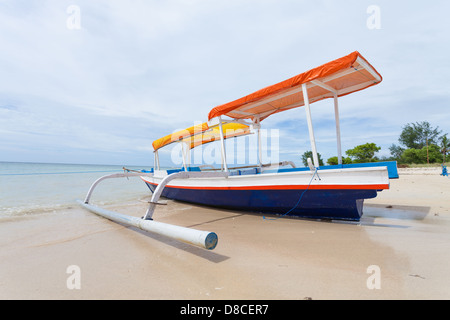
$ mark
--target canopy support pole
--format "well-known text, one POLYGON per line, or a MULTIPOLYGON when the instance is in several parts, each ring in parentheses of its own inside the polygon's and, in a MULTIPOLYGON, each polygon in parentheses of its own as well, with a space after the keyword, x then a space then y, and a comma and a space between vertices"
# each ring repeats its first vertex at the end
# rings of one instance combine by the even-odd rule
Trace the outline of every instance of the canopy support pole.
POLYGON ((157 150, 155 151, 154 152, 154 170, 160 170, 159 155, 157 150))
POLYGON ((341 165, 342 163, 342 155, 341 142, 340 127, 339 112, 338 101, 338 97, 336 92, 334 92, 334 106, 335 112, 336 130, 337 146, 338 160, 338 164, 341 165))
POLYGON ((221 151, 222 163, 222 167, 226 173, 227 171, 228 173, 228 168, 226 158, 226 153, 224 139, 225 141, 224 136, 223 129, 221 116, 219 116, 219 124, 221 144, 221 151))
POLYGON ((255 121, 257 128, 257 132, 258 156, 258 165, 261 169, 262 165, 262 153, 261 138, 260 123, 260 119, 258 116, 255 120, 255 121))
POLYGON ((189 171, 187 169, 187 163, 185 147, 183 142, 181 141, 180 140, 181 145, 181 149, 182 155, 183 164, 185 171, 189 171))
POLYGON ((305 83, 302 84, 302 89, 305 108, 308 127, 313 158, 313 162, 315 167, 318 168, 319 166, 318 156, 317 153, 315 140, 312 122, 310 108, 309 99, 307 91, 307 88, 305 83))

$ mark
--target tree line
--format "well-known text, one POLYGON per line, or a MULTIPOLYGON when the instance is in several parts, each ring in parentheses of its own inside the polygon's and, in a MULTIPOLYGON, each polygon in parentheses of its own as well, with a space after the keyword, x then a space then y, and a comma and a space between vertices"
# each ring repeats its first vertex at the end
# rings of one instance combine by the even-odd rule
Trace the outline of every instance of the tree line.
MULTIPOLYGON (((409 123, 403 127, 398 140, 399 145, 393 144, 389 147, 390 152, 390 156, 378 158, 375 154, 382 149, 374 143, 366 143, 345 151, 346 157, 342 157, 342 164, 374 162, 381 161, 396 161, 400 164, 406 164, 445 163, 450 152, 450 142, 448 138, 448 133, 443 134, 439 127, 432 127, 428 121, 409 123)), ((312 158, 312 151, 307 151, 302 156, 302 161, 307 167, 307 158, 312 158)), ((338 158, 335 156, 327 159, 327 165, 334 165, 338 164, 338 158)), ((324 162, 320 154, 318 154, 319 161, 319 165, 323 166, 324 162)))

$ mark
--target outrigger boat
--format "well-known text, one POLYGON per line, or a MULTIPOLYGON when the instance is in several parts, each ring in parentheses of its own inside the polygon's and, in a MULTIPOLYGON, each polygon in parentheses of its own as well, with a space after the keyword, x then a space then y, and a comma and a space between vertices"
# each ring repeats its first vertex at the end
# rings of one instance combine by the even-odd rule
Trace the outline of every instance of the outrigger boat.
MULTIPOLYGON (((351 54, 231 102, 216 107, 211 110, 208 117, 209 121, 196 128, 189 128, 182 132, 174 133, 153 142, 157 166, 152 177, 142 177, 152 192, 169 176, 175 178, 165 186, 161 195, 165 198, 211 206, 240 210, 265 213, 284 214, 309 218, 359 220, 362 214, 364 199, 375 198, 378 191, 389 189, 389 178, 397 177, 396 162, 343 165, 340 141, 338 103, 338 97, 376 85, 382 81, 382 77, 357 51, 351 54), (251 168, 239 168, 229 169, 227 165, 225 147, 226 132, 232 131, 233 136, 247 134, 251 128, 259 133, 261 121, 274 113, 305 106, 313 157, 313 161, 309 168, 279 168, 274 170, 272 166, 263 165, 259 155, 259 164, 251 168), (176 141, 187 142, 191 148, 218 138, 221 140, 222 162, 222 175, 214 177, 201 174, 184 179, 176 178, 176 172, 212 172, 198 167, 187 167, 185 162, 184 167, 177 170, 159 170, 159 163, 157 153, 159 149, 176 141), (309 104, 327 98, 334 98, 338 147, 339 166, 319 166, 309 104), (212 140, 204 132, 209 133, 210 127, 218 129, 212 140), (227 126, 239 126, 239 130, 228 130, 227 126), (195 139, 202 135, 203 139, 195 139)), ((277 165, 293 165, 283 161, 277 165)))
MULTIPOLYGON (((350 164, 342 164, 338 98, 377 85, 382 81, 382 77, 358 51, 330 62, 281 82, 262 89, 241 98, 213 108, 209 113, 207 122, 166 136, 153 142, 155 161, 155 169, 148 173, 128 173, 129 175, 140 176, 153 193, 149 208, 142 220, 150 221, 161 196, 170 199, 203 205, 237 210, 317 219, 360 220, 363 213, 363 200, 376 197, 378 192, 389 188, 389 179, 398 178, 396 161, 350 164), (262 121, 274 114, 303 106, 305 110, 312 153, 312 159, 308 159, 309 166, 305 168, 296 168, 292 162, 285 161, 269 164, 262 164, 260 130, 262 121), (319 165, 310 108, 310 104, 324 99, 333 99, 336 125, 338 165, 324 166, 319 165), (255 132, 258 136, 258 164, 239 168, 229 168, 227 164, 225 145, 225 139, 249 134, 255 132), (200 166, 192 167, 188 164, 186 151, 213 141, 220 141, 222 165, 220 169, 213 169, 200 166), (183 147, 183 167, 172 170, 161 170, 159 162, 158 149, 179 141, 183 147)), ((94 185, 85 200, 87 206, 94 185)))

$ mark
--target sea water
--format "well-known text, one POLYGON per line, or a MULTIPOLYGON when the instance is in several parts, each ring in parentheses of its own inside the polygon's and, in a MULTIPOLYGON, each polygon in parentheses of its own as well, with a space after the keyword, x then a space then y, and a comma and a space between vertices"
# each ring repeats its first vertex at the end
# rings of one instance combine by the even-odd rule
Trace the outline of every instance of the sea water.
MULTIPOLYGON (((78 206, 77 199, 83 200, 93 182, 104 175, 123 172, 123 166, 109 165, 58 164, 44 163, 32 163, 0 162, 0 218, 36 214, 78 206)), ((139 177, 106 179, 96 187, 90 201, 97 204, 118 204, 125 201, 144 199, 150 195, 149 189, 139 177)), ((129 169, 136 170, 150 170, 150 167, 125 166, 129 169)))

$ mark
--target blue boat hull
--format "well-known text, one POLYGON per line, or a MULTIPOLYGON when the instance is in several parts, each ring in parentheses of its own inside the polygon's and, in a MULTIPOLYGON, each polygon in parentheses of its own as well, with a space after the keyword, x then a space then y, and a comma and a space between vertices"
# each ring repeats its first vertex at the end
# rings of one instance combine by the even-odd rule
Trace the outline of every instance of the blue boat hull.
MULTIPOLYGON (((356 221, 360 220, 362 213, 364 199, 373 198, 377 196, 377 190, 334 189, 330 190, 278 190, 274 189, 268 190, 227 190, 191 189, 171 187, 167 187, 162 191, 162 196, 166 198, 185 202, 228 209, 269 214, 293 216, 316 219, 330 219, 351 220, 356 221)), ((152 192, 156 189, 156 185, 145 182, 152 192)))

